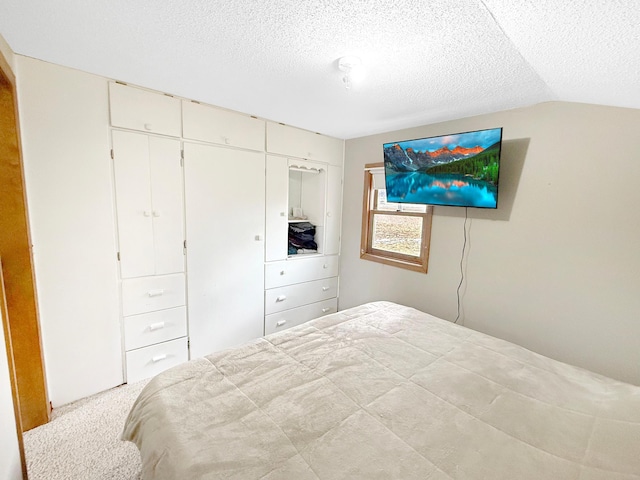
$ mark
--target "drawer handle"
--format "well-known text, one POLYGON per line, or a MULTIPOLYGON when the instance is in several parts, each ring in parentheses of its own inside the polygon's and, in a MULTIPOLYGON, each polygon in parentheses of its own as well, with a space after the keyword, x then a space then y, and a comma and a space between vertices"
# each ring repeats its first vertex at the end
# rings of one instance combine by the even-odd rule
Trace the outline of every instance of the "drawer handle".
POLYGON ((276 324, 277 327, 279 327, 284 325, 288 322, 285 320, 279 320, 276 324))
POLYGON ((161 329, 165 327, 165 322, 163 321, 151 324, 148 327, 150 331, 153 331, 161 329))
POLYGON ((280 271, 280 275, 283 276, 281 275, 285 275, 285 271, 283 270, 284 271, 280 271))
POLYGON ((162 355, 158 355, 151 358, 153 359, 151 359, 153 363, 157 363, 158 362, 166 359, 167 358, 167 354, 160 354, 162 355))
POLYGON ((285 301, 287 297, 285 296, 287 295, 281 295, 277 297, 276 298, 276 302, 281 302, 285 301))
POLYGON ((162 296, 164 294, 164 290, 162 289, 157 289, 155 290, 149 290, 146 294, 150 297, 162 296))
POLYGON ((150 123, 145 123, 144 126, 145 130, 150 131, 153 129, 153 125, 150 123))
POLYGON ((324 286, 322 287, 322 291, 328 291, 330 287, 324 286))
POLYGON ((332 310, 331 309, 330 307, 326 307, 322 309, 323 314, 324 313, 326 313, 332 310))

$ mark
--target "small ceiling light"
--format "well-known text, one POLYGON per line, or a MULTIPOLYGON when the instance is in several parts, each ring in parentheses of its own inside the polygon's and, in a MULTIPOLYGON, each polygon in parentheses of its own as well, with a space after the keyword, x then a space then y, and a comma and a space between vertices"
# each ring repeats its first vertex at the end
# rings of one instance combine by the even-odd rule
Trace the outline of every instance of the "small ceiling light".
POLYGON ((353 81, 361 78, 362 70, 362 62, 360 58, 355 56, 346 56, 338 59, 338 69, 344 73, 342 80, 343 80, 344 85, 347 90, 351 89, 353 81))

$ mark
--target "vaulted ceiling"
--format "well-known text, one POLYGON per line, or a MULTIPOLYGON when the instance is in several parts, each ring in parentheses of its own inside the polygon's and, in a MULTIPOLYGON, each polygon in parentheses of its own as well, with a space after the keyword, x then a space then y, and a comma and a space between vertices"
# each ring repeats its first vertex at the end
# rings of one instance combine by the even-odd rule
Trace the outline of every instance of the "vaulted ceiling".
POLYGON ((0 33, 16 53, 342 138, 349 138, 556 100, 640 108, 640 1, 634 0, 146 0, 2 0, 0 7, 0 33), (365 77, 346 90, 337 63, 339 57, 352 54, 362 59, 365 77))

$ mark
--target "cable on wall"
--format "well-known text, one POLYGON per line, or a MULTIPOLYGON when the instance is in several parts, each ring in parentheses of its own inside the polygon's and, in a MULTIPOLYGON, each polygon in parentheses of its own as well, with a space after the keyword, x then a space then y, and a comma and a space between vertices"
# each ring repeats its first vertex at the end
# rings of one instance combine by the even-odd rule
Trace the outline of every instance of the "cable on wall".
POLYGON ((460 281, 457 288, 456 292, 457 300, 457 315, 455 321, 453 322, 457 324, 460 319, 461 311, 461 298, 460 291, 464 281, 464 260, 466 251, 467 243, 467 229, 468 211, 468 207, 465 207, 465 217, 463 231, 464 238, 462 251, 460 261, 460 281))

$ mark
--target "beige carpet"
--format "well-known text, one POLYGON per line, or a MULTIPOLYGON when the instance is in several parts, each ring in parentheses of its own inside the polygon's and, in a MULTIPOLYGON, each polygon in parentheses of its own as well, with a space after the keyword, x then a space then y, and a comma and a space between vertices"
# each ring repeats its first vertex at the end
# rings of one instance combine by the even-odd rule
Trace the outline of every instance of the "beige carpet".
POLYGON ((52 410, 52 419, 49 423, 24 433, 24 441, 29 480, 91 480, 95 479, 124 480, 139 479, 140 469, 139 453, 135 445, 119 440, 125 419, 132 404, 147 381, 121 386, 52 410))

